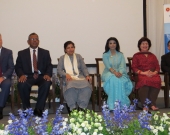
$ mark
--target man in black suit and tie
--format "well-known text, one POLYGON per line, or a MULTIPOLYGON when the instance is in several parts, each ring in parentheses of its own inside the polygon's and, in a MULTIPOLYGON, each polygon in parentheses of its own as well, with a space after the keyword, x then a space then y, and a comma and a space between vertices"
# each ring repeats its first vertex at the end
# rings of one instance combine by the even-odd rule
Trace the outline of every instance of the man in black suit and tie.
MULTIPOLYGON (((161 69, 164 73, 167 72, 168 72, 170 76, 170 52, 162 56, 161 57, 161 69)), ((169 51, 170 49, 170 40, 167 45, 168 49, 169 51)))
POLYGON ((23 104, 23 108, 25 109, 30 108, 30 93, 32 85, 37 85, 39 86, 38 93, 37 102, 34 111, 34 115, 37 116, 42 117, 42 112, 44 108, 47 96, 48 96, 49 91, 51 83, 52 69, 51 59, 49 51, 38 47, 39 43, 39 38, 37 34, 35 33, 31 33, 28 38, 28 41, 27 41, 30 47, 24 50, 18 52, 18 56, 16 62, 15 69, 16 73, 19 78, 18 87, 19 93, 23 104))
POLYGON ((13 60, 12 51, 6 48, 2 47, 2 38, 0 33, 0 90, 1 88, 0 93, 0 119, 4 118, 3 117, 3 108, 5 107, 6 101, 9 95, 11 83, 11 77, 14 70, 14 65, 13 60))

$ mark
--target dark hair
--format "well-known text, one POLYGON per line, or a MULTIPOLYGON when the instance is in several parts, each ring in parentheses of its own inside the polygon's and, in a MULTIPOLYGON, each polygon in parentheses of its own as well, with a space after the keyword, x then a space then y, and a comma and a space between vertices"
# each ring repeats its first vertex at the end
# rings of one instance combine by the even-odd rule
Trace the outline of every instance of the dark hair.
POLYGON ((35 35, 39 36, 35 33, 31 33, 28 37, 28 41, 30 38, 30 36, 35 35))
POLYGON ((67 53, 65 51, 68 45, 71 44, 75 47, 74 43, 72 41, 68 41, 64 43, 64 52, 67 53))
POLYGON ((118 40, 114 37, 110 37, 107 41, 105 47, 105 52, 104 53, 108 52, 110 49, 109 47, 109 43, 112 39, 113 40, 116 42, 116 51, 120 52, 120 48, 118 40))
POLYGON ((170 39, 167 44, 167 47, 169 45, 170 41, 170 39))
POLYGON ((142 42, 147 41, 149 46, 148 50, 149 50, 151 46, 151 42, 150 39, 149 39, 146 37, 142 37, 138 42, 138 48, 141 52, 140 46, 142 42))

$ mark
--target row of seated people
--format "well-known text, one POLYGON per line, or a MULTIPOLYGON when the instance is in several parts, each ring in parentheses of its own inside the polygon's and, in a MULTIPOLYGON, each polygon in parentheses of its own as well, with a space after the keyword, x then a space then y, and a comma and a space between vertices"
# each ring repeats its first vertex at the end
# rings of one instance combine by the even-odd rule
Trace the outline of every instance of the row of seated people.
MULTIPOLYGON (((1 57, 0 58, 0 85, 1 89, 0 96, 0 119, 4 118, 3 117, 3 109, 5 106, 6 101, 9 94, 11 82, 11 76, 13 72, 14 68, 16 73, 18 77, 18 83, 17 87, 22 101, 23 109, 30 108, 30 93, 32 85, 39 85, 37 102, 34 111, 34 115, 41 117, 49 90, 51 84, 52 68, 51 60, 49 51, 38 47, 39 43, 39 36, 35 33, 31 33, 28 38, 28 43, 30 47, 24 50, 18 52, 18 56, 17 58, 15 68, 13 62, 12 51, 3 47, 2 46, 2 39, 0 34, 1 57)), ((87 108, 92 91, 89 74, 87 68, 81 55, 75 53, 75 44, 71 41, 67 41, 64 45, 65 54, 60 57, 57 69, 57 73, 62 76, 66 83, 63 92, 64 97, 71 111, 76 109, 83 110, 87 108)), ((119 43, 117 39, 112 37, 107 40, 105 47, 105 51, 103 54, 103 60, 105 67, 102 75, 102 79, 104 82, 103 86, 104 90, 108 96, 107 103, 110 110, 114 110, 114 102, 118 100, 121 101, 122 105, 131 105, 128 97, 132 90, 133 85, 128 76, 126 70, 125 57, 124 59, 123 53, 120 52, 120 48, 119 43)), ((144 101, 147 97, 151 102, 150 106, 152 110, 157 110, 156 104, 156 100, 160 89, 161 83, 160 77, 158 73, 160 69, 156 56, 149 51, 151 46, 151 42, 148 38, 144 37, 138 41, 139 53, 134 54, 133 58, 132 67, 134 72, 138 74, 139 80, 136 86, 137 90, 138 88, 139 98, 144 106, 144 101)), ((162 57, 162 67, 163 71, 167 72, 166 68, 169 70, 166 66, 170 66, 166 63, 168 58, 168 54, 162 57)))

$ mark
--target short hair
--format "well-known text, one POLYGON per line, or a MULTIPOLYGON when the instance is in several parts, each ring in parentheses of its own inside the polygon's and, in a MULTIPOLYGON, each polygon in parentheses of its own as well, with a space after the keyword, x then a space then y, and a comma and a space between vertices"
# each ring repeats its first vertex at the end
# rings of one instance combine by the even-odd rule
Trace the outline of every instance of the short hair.
POLYGON ((139 39, 138 44, 138 48, 141 52, 140 46, 142 42, 147 41, 149 46, 148 50, 149 50, 151 46, 151 42, 150 39, 149 39, 146 37, 141 37, 143 38, 139 39))
POLYGON ((112 39, 113 40, 116 42, 116 51, 120 52, 120 46, 118 41, 117 38, 113 37, 110 37, 106 42, 105 48, 105 52, 104 53, 108 52, 110 50, 109 45, 109 43, 112 39))
POLYGON ((35 35, 39 36, 35 33, 31 33, 28 37, 28 41, 30 38, 30 36, 35 35))
MULTIPOLYGON (((167 47, 169 45, 170 41, 170 39, 167 44, 167 47)), ((1 35, 1 34, 0 33, 0 35, 1 35)))
POLYGON ((75 48, 75 44, 71 41, 68 41, 64 43, 64 53, 66 49, 69 44, 72 44, 75 48))

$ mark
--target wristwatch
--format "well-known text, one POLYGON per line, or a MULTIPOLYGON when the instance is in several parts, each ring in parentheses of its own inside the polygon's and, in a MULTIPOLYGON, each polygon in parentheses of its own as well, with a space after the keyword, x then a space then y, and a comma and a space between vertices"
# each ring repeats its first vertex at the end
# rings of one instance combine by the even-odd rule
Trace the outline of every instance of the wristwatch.
POLYGON ((4 76, 2 76, 4 79, 5 81, 6 77, 4 76))

